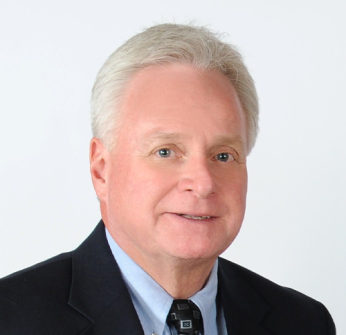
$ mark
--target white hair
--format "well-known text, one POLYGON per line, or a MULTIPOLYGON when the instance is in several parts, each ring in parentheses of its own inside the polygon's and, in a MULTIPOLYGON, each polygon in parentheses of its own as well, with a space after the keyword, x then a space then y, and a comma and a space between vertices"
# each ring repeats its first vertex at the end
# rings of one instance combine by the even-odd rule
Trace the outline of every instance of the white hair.
POLYGON ((115 145, 122 96, 129 82, 138 71, 148 66, 163 65, 175 63, 188 64, 202 70, 215 70, 225 74, 236 90, 244 111, 246 118, 248 134, 247 147, 249 154, 255 143, 258 131, 258 99, 253 80, 247 69, 239 52, 231 45, 221 41, 221 36, 212 32, 204 27, 174 24, 160 24, 152 27, 132 37, 114 52, 103 65, 98 74, 92 92, 91 106, 93 135, 102 141, 109 151, 115 145))

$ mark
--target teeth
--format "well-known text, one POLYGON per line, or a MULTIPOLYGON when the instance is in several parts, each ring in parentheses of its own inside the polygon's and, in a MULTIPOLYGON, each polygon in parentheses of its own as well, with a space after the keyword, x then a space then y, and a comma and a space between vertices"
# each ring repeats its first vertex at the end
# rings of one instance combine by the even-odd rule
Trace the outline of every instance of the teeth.
POLYGON ((202 220, 209 219, 212 217, 210 216, 199 216, 187 215, 181 214, 181 216, 189 219, 202 220))

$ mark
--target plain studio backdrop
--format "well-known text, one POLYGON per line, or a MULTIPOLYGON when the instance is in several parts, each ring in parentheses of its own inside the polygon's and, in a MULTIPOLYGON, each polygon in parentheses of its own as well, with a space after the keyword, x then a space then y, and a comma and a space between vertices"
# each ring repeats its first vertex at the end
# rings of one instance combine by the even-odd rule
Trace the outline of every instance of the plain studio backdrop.
POLYGON ((323 302, 333 315, 339 334, 346 334, 345 306, 346 296, 346 232, 345 228, 346 186, 346 101, 346 1, 299 0, 283 1, 230 0, 120 1, 111 0, 11 1, 0 0, 0 146, 0 276, 4 276, 62 252, 72 250, 83 241, 100 219, 98 204, 90 179, 88 163, 88 150, 91 133, 89 110, 90 92, 97 72, 109 54, 134 34, 153 24, 167 22, 187 23, 192 21, 209 26, 213 31, 226 32, 225 40, 239 47, 256 82, 261 105, 260 132, 257 144, 248 159, 249 179, 247 213, 240 235, 223 256, 283 285, 294 288, 323 302))

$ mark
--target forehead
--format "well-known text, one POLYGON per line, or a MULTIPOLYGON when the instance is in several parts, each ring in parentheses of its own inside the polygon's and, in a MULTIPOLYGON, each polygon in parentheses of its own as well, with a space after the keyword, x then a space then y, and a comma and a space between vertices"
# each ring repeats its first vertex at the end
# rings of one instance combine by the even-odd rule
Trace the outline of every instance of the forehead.
POLYGON ((129 109, 132 107, 136 107, 136 103, 141 103, 146 100, 151 96, 156 95, 155 100, 165 106, 165 101, 170 100, 171 104, 175 100, 175 104, 184 103, 196 103, 200 93, 203 92, 204 96, 203 104, 209 99, 213 99, 214 104, 216 97, 220 103, 228 104, 231 107, 241 108, 238 96, 233 86, 227 77, 223 74, 217 71, 210 71, 198 69, 190 65, 174 63, 169 65, 147 67, 137 72, 130 81, 125 90, 122 102, 122 108, 129 109))
POLYGON ((129 83, 122 100, 122 115, 126 130, 130 132, 135 130, 139 124, 142 132, 155 137, 157 132, 160 136, 168 136, 172 133, 178 133, 182 136, 185 132, 187 137, 193 135, 189 130, 197 129, 205 132, 212 131, 217 137, 230 136, 245 137, 245 117, 237 94, 233 86, 224 74, 214 71, 204 71, 188 65, 173 64, 159 67, 148 67, 138 72, 129 83))

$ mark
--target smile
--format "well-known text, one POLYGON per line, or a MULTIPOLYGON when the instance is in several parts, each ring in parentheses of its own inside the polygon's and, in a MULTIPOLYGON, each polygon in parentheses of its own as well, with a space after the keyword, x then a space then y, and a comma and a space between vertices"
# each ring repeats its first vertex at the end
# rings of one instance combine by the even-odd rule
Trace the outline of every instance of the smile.
POLYGON ((212 218, 211 216, 198 216, 190 215, 182 214, 178 214, 178 215, 188 219, 200 220, 204 220, 212 218))

